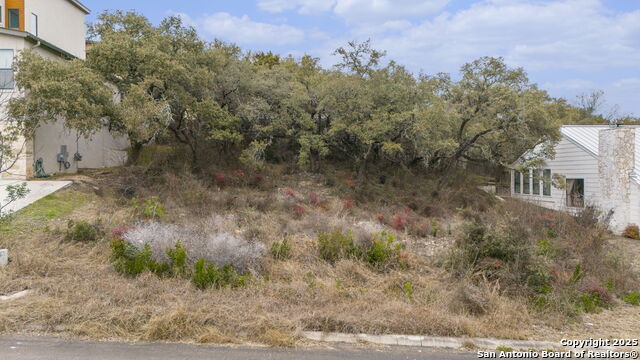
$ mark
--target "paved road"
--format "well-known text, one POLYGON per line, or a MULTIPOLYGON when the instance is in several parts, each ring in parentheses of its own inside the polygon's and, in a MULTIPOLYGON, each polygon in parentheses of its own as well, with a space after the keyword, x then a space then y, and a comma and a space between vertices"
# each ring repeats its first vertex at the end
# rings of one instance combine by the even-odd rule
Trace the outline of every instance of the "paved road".
POLYGON ((101 360, 174 360, 252 360, 273 359, 296 360, 300 359, 309 360, 397 360, 423 359, 436 360, 455 360, 476 359, 476 354, 452 352, 419 348, 397 347, 381 349, 367 349, 355 347, 340 346, 324 349, 305 349, 236 348, 226 347, 200 346, 180 344, 136 344, 74 341, 48 337, 34 337, 6 336, 0 338, 0 360, 78 360, 82 359, 101 360))

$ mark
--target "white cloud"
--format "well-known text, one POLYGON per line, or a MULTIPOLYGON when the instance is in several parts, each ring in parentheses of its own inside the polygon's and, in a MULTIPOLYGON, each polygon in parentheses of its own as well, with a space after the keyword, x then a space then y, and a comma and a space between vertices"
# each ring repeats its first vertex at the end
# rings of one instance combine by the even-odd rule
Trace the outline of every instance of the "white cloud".
POLYGON ((435 14, 439 12, 448 4, 449 0, 337 0, 334 11, 337 15, 343 18, 349 23, 367 23, 380 22, 410 18, 422 17, 435 14))
POLYGON ((296 10, 302 14, 310 14, 329 11, 335 4, 335 0, 258 0, 258 7, 263 10, 268 12, 277 13, 290 10, 296 10))
POLYGON ((634 96, 638 96, 639 93, 640 95, 640 78, 636 77, 631 77, 633 78, 627 78, 621 79, 613 83, 612 86, 616 88, 623 89, 632 89, 634 94, 634 96))
POLYGON ((277 46, 297 44, 303 42, 305 38, 305 31, 288 25, 278 25, 253 21, 246 15, 239 17, 233 16, 227 13, 220 12, 209 15, 205 15, 196 19, 191 19, 183 15, 181 15, 187 22, 192 24, 203 34, 209 37, 216 38, 236 43, 240 45, 273 45, 277 46))
POLYGON ((391 58, 415 71, 423 70, 428 73, 444 71, 455 73, 462 64, 482 56, 504 56, 510 65, 523 67, 531 74, 534 81, 539 81, 554 94, 574 98, 576 94, 598 88, 606 91, 611 101, 640 114, 640 106, 635 98, 640 91, 640 62, 640 10, 623 12, 610 9, 606 0, 477 0, 466 7, 453 11, 453 7, 446 7, 451 0, 256 0, 260 9, 274 14, 292 11, 302 14, 321 14, 344 20, 348 30, 337 33, 327 28, 302 30, 285 24, 270 24, 253 21, 246 16, 235 17, 223 12, 205 16, 194 21, 203 34, 236 42, 242 45, 288 46, 292 53, 308 52, 321 57, 323 64, 328 65, 335 60, 330 55, 333 50, 350 40, 371 38, 375 47, 387 51, 391 58))
POLYGON ((568 91, 572 92, 580 90, 589 89, 595 90, 598 86, 595 82, 585 79, 581 79, 571 79, 559 81, 550 82, 546 82, 541 86, 544 88, 553 91, 563 92, 564 91, 568 91))
POLYGON ((447 5, 450 0, 258 0, 258 7, 263 10, 274 13, 279 13, 284 11, 295 10, 302 14, 313 14, 332 10, 335 14, 344 19, 347 23, 354 24, 385 22, 391 20, 399 20, 407 18, 413 18, 435 14, 440 11, 447 5))
POLYGON ((583 71, 599 70, 614 67, 637 67, 640 56, 640 11, 625 13, 611 13, 597 0, 566 0, 539 2, 520 0, 494 0, 490 2, 480 2, 454 14, 443 13, 432 19, 424 21, 398 33, 374 38, 376 46, 388 50, 391 56, 415 68, 422 68, 427 71, 454 71, 460 64, 481 56, 505 56, 509 64, 522 66, 531 71, 567 69, 583 71))

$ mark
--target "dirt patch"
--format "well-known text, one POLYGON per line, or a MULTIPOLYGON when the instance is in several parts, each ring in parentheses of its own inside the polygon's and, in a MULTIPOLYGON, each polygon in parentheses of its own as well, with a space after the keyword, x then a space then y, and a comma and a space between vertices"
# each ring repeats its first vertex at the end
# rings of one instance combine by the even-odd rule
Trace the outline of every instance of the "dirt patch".
POLYGON ((627 259, 629 263, 636 271, 640 272, 640 240, 629 239, 627 238, 617 237, 610 240, 609 244, 616 247, 624 254, 627 259))

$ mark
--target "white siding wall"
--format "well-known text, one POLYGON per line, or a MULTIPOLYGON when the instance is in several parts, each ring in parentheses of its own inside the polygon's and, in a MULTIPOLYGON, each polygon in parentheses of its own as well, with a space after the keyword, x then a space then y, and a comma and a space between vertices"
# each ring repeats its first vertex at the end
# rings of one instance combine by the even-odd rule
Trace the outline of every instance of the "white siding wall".
MULTIPOLYGON (((127 150, 130 144, 125 137, 115 136, 105 128, 93 135, 90 139, 78 138, 77 131, 65 129, 63 120, 41 125, 37 130, 33 142, 33 161, 43 158, 44 169, 48 174, 65 173, 75 173, 80 169, 90 169, 121 166, 127 162, 127 150), (67 145, 68 161, 71 165, 70 169, 65 169, 58 164, 57 157, 62 145, 67 145), (73 157, 77 150, 83 156, 82 161, 75 161, 73 157)), ((53 59, 63 60, 42 47, 35 49, 41 56, 53 59)))
POLYGON ((42 157, 45 172, 49 174, 66 173, 75 173, 80 169, 91 169, 122 166, 126 164, 129 143, 125 137, 116 137, 105 128, 92 135, 89 139, 78 137, 77 131, 65 129, 62 120, 41 125, 37 130, 33 143, 33 153, 34 161, 42 157), (57 155, 60 151, 62 145, 66 145, 68 154, 68 161, 72 167, 66 169, 57 162, 57 155), (74 161, 74 155, 78 151, 82 156, 82 161, 74 161))
MULTIPOLYGON (((554 159, 547 160, 542 168, 551 170, 552 174, 560 174, 566 176, 567 179, 584 179, 585 189, 585 203, 598 206, 600 202, 599 195, 598 160, 592 155, 574 143, 564 138, 556 146, 556 155, 554 159)), ((513 197, 531 201, 548 208, 567 211, 575 211, 575 209, 566 207, 566 190, 551 186, 551 196, 526 195, 524 194, 516 194, 514 191, 514 175, 512 170, 511 181, 511 192, 513 197)))
POLYGON ((32 33, 31 14, 33 13, 38 16, 38 36, 43 39, 83 60, 86 55, 85 46, 86 42, 85 13, 69 1, 65 0, 25 0, 25 30, 32 33))
POLYGON ((5 15, 6 4, 6 0, 0 0, 0 5, 2 8, 2 13, 0 13, 0 27, 6 27, 5 24, 6 24, 5 15))
MULTIPOLYGON (((53 121, 38 127, 33 141, 27 141, 24 150, 21 154, 20 160, 8 174, 0 174, 0 178, 12 178, 23 179, 32 175, 33 169, 33 162, 39 158, 43 159, 45 171, 49 174, 64 173, 75 173, 78 169, 112 167, 124 165, 127 159, 127 151, 129 144, 126 138, 115 136, 104 129, 94 134, 91 139, 77 138, 76 131, 65 129, 63 121, 53 121), (71 166, 68 170, 59 166, 56 157, 60 150, 61 145, 67 145, 68 159, 71 166), (79 162, 73 160, 73 155, 78 150, 84 158, 79 162)), ((17 55, 20 50, 34 47, 32 43, 22 38, 0 34, 0 49, 14 49, 17 55)), ((21 95, 16 91, 0 91, 0 127, 3 126, 1 119, 6 117, 5 99, 21 95)), ((59 56, 41 46, 33 50, 43 57, 55 60, 63 61, 59 56)), ((22 141, 17 145, 21 146, 26 142, 22 141)))
MULTIPOLYGON (((31 144, 22 139, 13 145, 15 154, 19 154, 18 160, 15 164, 9 171, 0 175, 0 179, 23 179, 31 167, 31 144)), ((0 49, 10 49, 14 50, 14 56, 17 56, 27 45, 24 39, 20 37, 6 35, 0 34, 0 49)), ((0 90, 0 129, 8 125, 8 119, 6 107, 10 99, 21 95, 16 90, 0 90)))
MULTIPOLYGON (((633 180, 630 185, 630 208, 629 223, 631 224, 640 225, 640 185, 633 180)), ((620 233, 623 231, 620 229, 615 229, 615 231, 620 233)))

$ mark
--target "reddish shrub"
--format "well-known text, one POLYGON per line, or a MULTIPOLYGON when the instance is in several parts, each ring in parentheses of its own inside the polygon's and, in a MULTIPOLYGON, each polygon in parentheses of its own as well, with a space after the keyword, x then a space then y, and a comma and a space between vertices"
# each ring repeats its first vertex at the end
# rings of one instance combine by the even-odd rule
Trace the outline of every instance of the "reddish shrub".
POLYGON ((293 212, 295 216, 299 218, 305 215, 306 211, 306 210, 303 206, 299 205, 295 205, 293 208, 293 212))
POLYGON ((393 223, 393 227, 397 230, 402 230, 404 229, 406 225, 406 221, 404 217, 400 215, 398 215, 394 218, 393 223))
POLYGON ((316 205, 316 206, 321 204, 322 202, 318 194, 314 192, 313 191, 310 195, 310 202, 312 205, 316 205))
POLYGON ((295 191, 289 188, 286 188, 282 190, 282 193, 287 196, 291 197, 295 197, 295 191))
POLYGON ((355 201, 351 199, 346 199, 348 200, 344 200, 343 205, 343 211, 348 211, 354 206, 355 202, 355 201))
POLYGON ((220 185, 221 186, 225 184, 226 179, 226 175, 223 173, 217 173, 219 174, 215 174, 214 177, 216 184, 220 185))
POLYGON ((245 172, 242 170, 235 170, 233 173, 235 177, 242 178, 246 176, 245 172))
POLYGON ((123 239, 124 235, 128 232, 134 228, 124 225, 114 228, 110 233, 110 238, 115 239, 123 239))
POLYGON ((402 213, 395 216, 393 220, 393 227, 397 230, 404 230, 406 227, 408 223, 413 221, 413 218, 411 214, 406 213, 402 213))
POLYGON ((640 240, 640 228, 636 225, 630 225, 625 228, 623 235, 624 237, 637 240, 640 240))
POLYGON ((378 222, 383 223, 385 219, 385 216, 382 214, 377 214, 375 217, 378 222))

